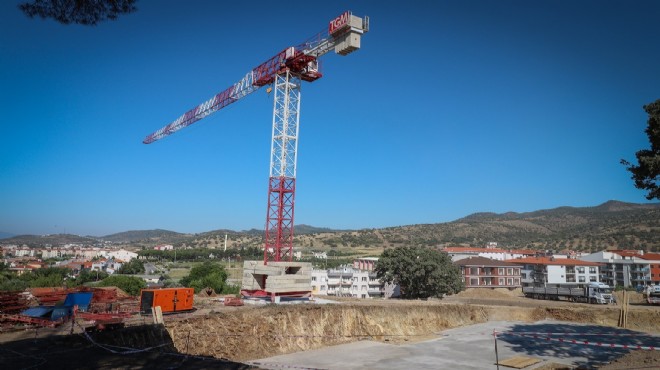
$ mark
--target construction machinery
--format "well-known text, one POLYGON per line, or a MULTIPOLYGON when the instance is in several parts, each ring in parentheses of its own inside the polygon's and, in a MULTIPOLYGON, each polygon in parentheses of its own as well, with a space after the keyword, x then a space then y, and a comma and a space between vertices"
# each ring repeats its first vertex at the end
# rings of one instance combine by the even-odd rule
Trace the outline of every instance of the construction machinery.
MULTIPOLYGON (((347 55, 360 48, 362 35, 369 31, 369 17, 362 18, 354 16, 350 11, 346 11, 330 21, 327 28, 315 36, 300 44, 286 48, 248 72, 242 79, 205 102, 187 112, 168 125, 147 136, 142 143, 150 144, 194 123, 256 91, 263 86, 270 85, 269 90, 274 90, 274 105, 272 123, 272 133, 266 219, 264 238, 264 253, 263 266, 268 265, 269 261, 289 263, 274 269, 261 269, 258 274, 263 281, 256 282, 252 277, 248 277, 250 288, 243 291, 260 290, 272 294, 280 294, 268 290, 267 277, 273 275, 290 275, 285 271, 297 271, 295 281, 278 287, 279 293, 286 286, 298 291, 301 287, 301 274, 308 271, 300 266, 292 266, 294 226, 294 205, 296 185, 296 171, 300 110, 301 86, 303 81, 312 82, 322 77, 318 59, 333 50, 340 55, 347 55)), ((309 288, 304 288, 311 292, 311 271, 309 288)), ((278 276, 278 281, 282 282, 282 278, 278 276)))
POLYGON ((164 288, 162 289, 142 289, 140 296, 140 312, 143 314, 150 314, 153 307, 154 308, 160 306, 163 313, 176 313, 184 311, 193 311, 194 289, 192 288, 164 288))

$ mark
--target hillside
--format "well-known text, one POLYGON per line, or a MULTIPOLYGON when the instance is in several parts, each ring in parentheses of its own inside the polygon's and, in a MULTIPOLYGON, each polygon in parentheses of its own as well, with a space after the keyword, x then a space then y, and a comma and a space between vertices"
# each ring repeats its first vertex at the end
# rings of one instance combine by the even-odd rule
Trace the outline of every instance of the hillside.
MULTIPOLYGON (((609 248, 642 249, 650 251, 660 251, 660 204, 638 204, 610 201, 595 207, 566 207, 523 213, 510 212, 501 214, 489 213, 477 213, 452 222, 444 223, 346 231, 320 231, 308 233, 296 232, 294 246, 318 250, 339 248, 379 250, 383 248, 405 245, 419 245, 430 246, 462 244, 480 246, 493 241, 504 247, 562 250, 566 248, 585 251, 609 248)), ((228 247, 261 247, 263 232, 229 234, 228 247)), ((225 244, 223 235, 199 235, 187 245, 219 247, 225 244)))
POLYGON ((158 242, 167 243, 171 243, 174 241, 183 241, 190 237, 190 234, 184 234, 166 230, 156 229, 154 230, 136 230, 117 233, 101 237, 102 240, 118 243, 145 242, 147 243, 151 242, 160 243, 158 242))
POLYGON ((21 235, 10 237, 11 238, 0 239, 1 242, 7 244, 26 245, 31 247, 48 246, 55 246, 67 244, 73 244, 94 245, 101 242, 98 238, 87 236, 83 236, 68 234, 50 234, 48 235, 21 235))
MULTIPOLYGON (((373 229, 351 230, 334 230, 304 225, 297 225, 294 246, 317 250, 344 249, 359 250, 365 254, 375 254, 384 248, 405 245, 437 246, 458 244, 481 246, 489 242, 498 242, 501 247, 561 250, 565 248, 584 251, 601 250, 606 248, 639 249, 650 251, 660 251, 660 204, 638 204, 610 201, 595 207, 566 207, 522 213, 510 212, 501 214, 491 213, 476 213, 454 221, 445 223, 413 225, 373 229)), ((252 229, 247 231, 216 230, 197 234, 185 234, 164 230, 131 231, 105 236, 99 239, 118 243, 148 246, 164 243, 173 244, 180 247, 224 248, 226 235, 228 248, 262 247, 263 230, 252 229)), ((47 236, 21 236, 1 240, 7 243, 35 245, 33 244, 94 243, 96 239, 67 235, 51 235, 47 236)))

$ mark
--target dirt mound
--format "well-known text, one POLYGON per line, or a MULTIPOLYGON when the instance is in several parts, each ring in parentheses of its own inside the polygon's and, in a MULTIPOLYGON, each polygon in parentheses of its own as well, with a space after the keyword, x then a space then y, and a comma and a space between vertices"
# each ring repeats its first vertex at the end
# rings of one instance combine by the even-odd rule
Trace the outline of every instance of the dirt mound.
POLYGON ((604 370, 626 370, 635 368, 638 369, 660 369, 660 351, 654 350, 636 350, 638 351, 633 351, 610 363, 598 368, 604 370))
POLYGON ((501 299, 505 298, 518 297, 522 295, 521 290, 519 289, 510 290, 505 288, 469 288, 455 295, 458 297, 465 298, 488 298, 501 299))
POLYGON ((400 342, 426 339, 445 329, 486 321, 488 316, 485 308, 453 305, 396 306, 323 305, 325 306, 269 306, 257 309, 237 311, 167 323, 166 326, 178 350, 190 354, 211 355, 217 358, 226 358, 237 361, 241 361, 318 348, 365 339, 393 342, 400 342))

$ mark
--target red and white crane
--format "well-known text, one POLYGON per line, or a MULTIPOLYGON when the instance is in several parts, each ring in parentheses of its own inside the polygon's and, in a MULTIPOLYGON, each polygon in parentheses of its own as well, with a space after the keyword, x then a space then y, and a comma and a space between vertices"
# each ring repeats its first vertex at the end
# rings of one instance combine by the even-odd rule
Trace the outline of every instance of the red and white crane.
POLYGON ((142 143, 150 144, 183 128, 190 125, 240 99, 266 85, 273 84, 274 94, 274 101, 267 212, 264 245, 264 264, 270 261, 291 261, 293 256, 294 210, 298 135, 299 131, 300 91, 302 81, 312 82, 323 76, 319 69, 318 58, 334 49, 337 54, 346 55, 360 48, 361 36, 369 30, 369 17, 360 18, 347 11, 329 22, 328 28, 300 45, 288 47, 250 71, 239 81, 210 99, 185 113, 170 124, 147 136, 142 143))

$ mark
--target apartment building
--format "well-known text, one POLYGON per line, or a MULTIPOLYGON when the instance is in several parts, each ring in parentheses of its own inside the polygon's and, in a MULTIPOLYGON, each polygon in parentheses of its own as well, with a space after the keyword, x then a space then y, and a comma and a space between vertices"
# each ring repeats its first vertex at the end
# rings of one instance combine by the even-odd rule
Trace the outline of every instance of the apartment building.
POLYGON ((326 270, 312 270, 312 294, 319 295, 325 295, 343 297, 349 297, 365 299, 379 297, 383 297, 384 291, 382 285, 377 278, 375 273, 371 271, 362 270, 351 267, 341 267, 341 268, 326 270))
POLYGON ((586 284, 590 282, 599 282, 599 268, 603 265, 599 263, 567 258, 558 258, 543 256, 545 257, 530 257, 507 260, 507 262, 521 266, 521 282, 523 286, 560 285, 575 285, 586 284))
POLYGON ((521 286, 521 269, 520 265, 479 256, 468 257, 454 262, 454 264, 460 268, 462 279, 466 288, 516 288, 521 286))
POLYGON ((494 247, 446 247, 442 249, 446 254, 447 252, 454 262, 460 260, 471 257, 484 257, 489 259, 502 261, 510 259, 532 256, 534 256, 539 252, 534 250, 514 249, 501 249, 494 247))
POLYGON ((652 285, 660 283, 660 253, 646 253, 642 250, 613 250, 609 251, 601 251, 580 257, 581 260, 602 263, 603 265, 600 271, 600 281, 613 287, 619 286, 626 287, 634 287, 652 285))

